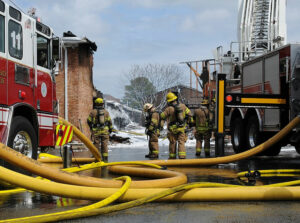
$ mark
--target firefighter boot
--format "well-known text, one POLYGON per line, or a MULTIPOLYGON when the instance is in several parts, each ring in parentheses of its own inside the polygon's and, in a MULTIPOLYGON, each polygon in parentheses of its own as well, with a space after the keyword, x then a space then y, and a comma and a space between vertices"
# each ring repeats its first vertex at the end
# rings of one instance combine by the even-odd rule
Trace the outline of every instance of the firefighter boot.
POLYGON ((196 154, 195 155, 200 157, 201 153, 201 148, 196 148, 196 154))
POLYGON ((107 163, 108 161, 108 156, 103 156, 102 159, 103 162, 107 163))
POLYGON ((159 152, 155 150, 153 150, 151 154, 149 156, 150 159, 158 159, 159 155, 159 152))
POLYGON ((176 159, 176 153, 170 153, 169 155, 169 159, 176 159))
POLYGON ((205 151, 205 155, 206 159, 208 157, 210 157, 210 148, 206 148, 204 149, 205 151))
POLYGON ((179 159, 186 159, 186 152, 179 152, 179 153, 178 156, 179 154, 179 159))
POLYGON ((158 154, 150 154, 149 158, 152 159, 158 159, 158 154))
POLYGON ((147 154, 146 153, 145 158, 150 158, 151 154, 152 155, 149 151, 149 154, 147 154))

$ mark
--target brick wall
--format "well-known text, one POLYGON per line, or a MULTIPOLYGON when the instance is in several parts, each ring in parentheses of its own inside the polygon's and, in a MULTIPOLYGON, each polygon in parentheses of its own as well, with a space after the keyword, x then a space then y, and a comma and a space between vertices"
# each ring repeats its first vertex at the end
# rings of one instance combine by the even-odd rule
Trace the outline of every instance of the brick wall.
MULTIPOLYGON (((94 89, 93 82, 93 55, 90 51, 89 45, 79 45, 78 47, 72 48, 68 48, 68 120, 73 124, 79 129, 83 128, 82 129, 84 134, 88 137, 90 137, 90 131, 88 126, 86 120, 89 114, 92 109, 93 103, 93 93, 94 89)), ((65 82, 64 65, 60 70, 59 74, 56 78, 57 86, 57 97, 59 101, 60 110, 58 115, 65 118, 65 87, 64 89, 65 82)))

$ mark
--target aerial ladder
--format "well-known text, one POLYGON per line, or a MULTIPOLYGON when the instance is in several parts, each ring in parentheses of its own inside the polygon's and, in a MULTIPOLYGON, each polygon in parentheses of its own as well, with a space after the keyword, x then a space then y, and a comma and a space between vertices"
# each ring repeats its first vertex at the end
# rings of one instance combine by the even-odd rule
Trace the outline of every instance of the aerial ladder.
POLYGON ((239 0, 238 34, 238 42, 237 42, 239 50, 239 61, 246 61, 260 55, 284 45, 287 43, 286 8, 286 0, 239 0))

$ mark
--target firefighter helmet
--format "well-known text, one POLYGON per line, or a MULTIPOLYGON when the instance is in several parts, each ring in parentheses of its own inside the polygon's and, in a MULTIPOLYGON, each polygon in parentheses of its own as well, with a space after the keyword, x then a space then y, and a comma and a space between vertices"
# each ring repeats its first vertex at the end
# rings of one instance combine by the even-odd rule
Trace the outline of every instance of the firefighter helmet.
POLYGON ((146 103, 143 108, 145 113, 146 112, 149 110, 153 107, 153 104, 147 103, 146 103))
POLYGON ((95 104, 103 104, 103 99, 102 98, 99 98, 95 99, 95 104))
POLYGON ((167 102, 171 102, 177 99, 177 97, 173 92, 169 92, 166 97, 167 102))
POLYGON ((207 99, 203 99, 201 103, 201 105, 208 105, 209 104, 207 99))

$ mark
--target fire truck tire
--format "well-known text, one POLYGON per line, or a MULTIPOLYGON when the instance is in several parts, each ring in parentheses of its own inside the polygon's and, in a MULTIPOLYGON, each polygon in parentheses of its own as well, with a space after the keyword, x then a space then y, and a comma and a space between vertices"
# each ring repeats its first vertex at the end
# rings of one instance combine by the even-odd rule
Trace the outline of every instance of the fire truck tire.
MULTIPOLYGON (((13 120, 11 128, 10 135, 8 141, 8 146, 21 153, 33 159, 37 159, 37 155, 38 147, 37 137, 34 129, 32 125, 29 121, 29 120, 21 116, 16 116, 13 120)), ((4 163, 4 166, 8 167, 15 170, 16 169, 11 166, 4 163)), ((25 173, 23 172, 25 171, 20 171, 18 170, 16 171, 21 172, 25 173)))
POLYGON ((240 153, 246 150, 245 145, 245 140, 244 127, 244 123, 241 117, 238 117, 233 120, 231 127, 231 140, 234 152, 236 153, 240 153))
POLYGON ((262 141, 262 135, 260 131, 259 130, 259 123, 257 117, 251 115, 247 122, 246 129, 246 149, 248 150, 253 148, 259 145, 262 141))

